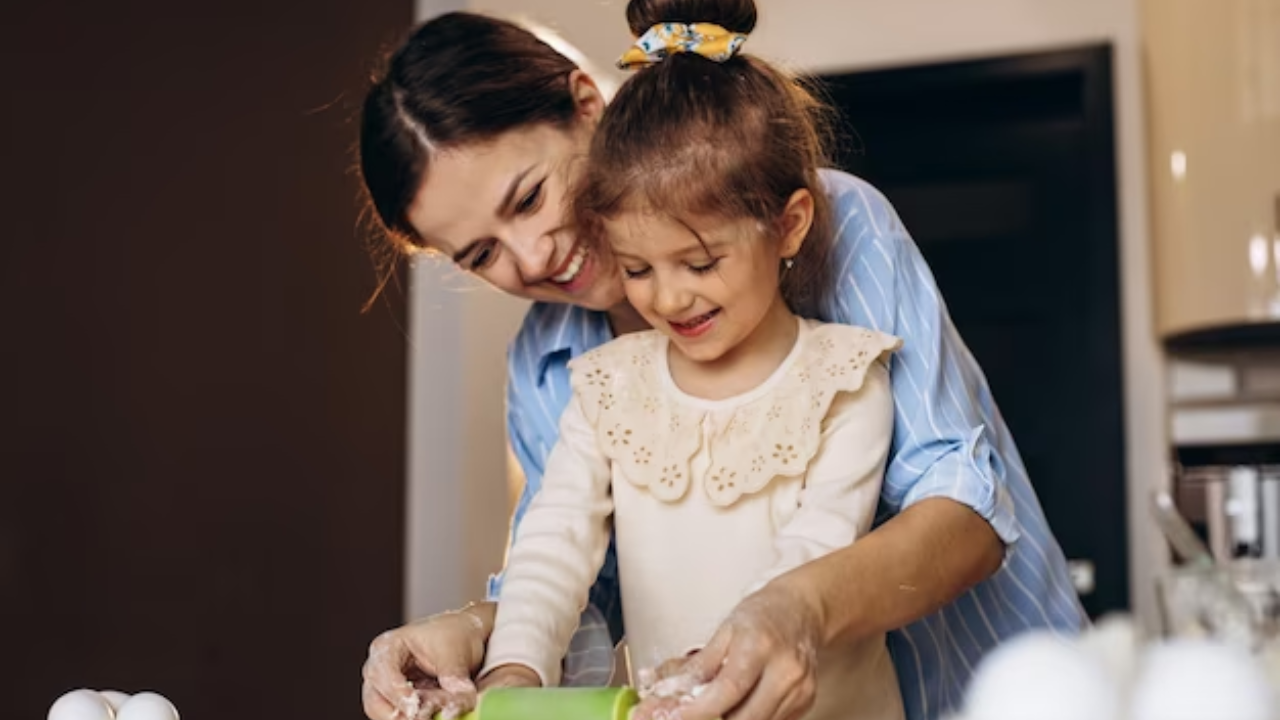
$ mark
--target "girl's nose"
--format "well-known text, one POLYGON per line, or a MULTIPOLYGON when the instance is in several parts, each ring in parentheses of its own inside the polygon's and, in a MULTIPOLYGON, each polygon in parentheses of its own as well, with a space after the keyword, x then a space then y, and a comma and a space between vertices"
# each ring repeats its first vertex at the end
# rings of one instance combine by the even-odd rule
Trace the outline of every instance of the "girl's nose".
POLYGON ((691 296, 679 283, 654 279, 657 285, 654 297, 654 310, 659 314, 665 317, 676 317, 689 308, 691 296))

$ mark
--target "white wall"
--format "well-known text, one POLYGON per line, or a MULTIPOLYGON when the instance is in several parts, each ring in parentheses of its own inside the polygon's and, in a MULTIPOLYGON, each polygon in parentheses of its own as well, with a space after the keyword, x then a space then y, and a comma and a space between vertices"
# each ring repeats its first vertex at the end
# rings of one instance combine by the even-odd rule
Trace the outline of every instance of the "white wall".
MULTIPOLYGON (((457 607, 482 596, 488 574, 501 567, 506 544, 509 513, 514 504, 511 489, 521 479, 518 465, 507 452, 503 401, 506 350, 529 304, 503 295, 461 274, 447 262, 424 256, 411 263, 409 317, 409 379, 405 618, 410 619, 457 607)), ((558 27, 531 28, 597 76, 607 96, 622 77, 610 65, 598 66, 586 55, 556 36, 558 27)), ((419 22, 449 11, 471 9, 465 0, 415 0, 415 21, 419 22)), ((497 8, 496 13, 523 22, 535 19, 520 12, 522 3, 512 3, 510 8, 497 8)))
POLYGON ((509 485, 503 404, 506 346, 515 333, 527 304, 500 294, 463 276, 448 261, 425 256, 413 262, 410 311, 410 386, 405 617, 414 618, 459 606, 482 596, 487 574, 500 567, 506 542, 509 485))
POLYGON ((469 0, 468 9, 521 21, 529 21, 545 27, 571 43, 589 61, 591 74, 613 82, 625 79, 625 75, 614 66, 615 61, 627 48, 632 41, 625 19, 626 0, 469 0))
MULTIPOLYGON (((405 611, 408 619, 456 607, 482 596, 487 574, 500 566, 505 545, 508 508, 508 485, 503 404, 506 345, 515 332, 526 304, 495 292, 461 275, 450 263, 427 256, 414 261, 410 275, 409 346, 408 470, 405 611)), ((416 0, 417 20, 465 7, 465 0, 416 0)))
MULTIPOLYGON (((747 46, 752 52, 794 68, 811 72, 860 69, 1004 54, 1107 40, 1114 45, 1120 221, 1131 549, 1131 590, 1135 611, 1149 623, 1155 620, 1153 576, 1168 560, 1146 516, 1148 491, 1167 478, 1163 358, 1154 334, 1147 220, 1144 129, 1137 1, 1130 0, 757 0, 762 21, 747 46)), ((620 77, 611 64, 631 41, 624 17, 625 0, 472 0, 471 9, 529 18, 556 30, 582 50, 609 79, 620 77)))

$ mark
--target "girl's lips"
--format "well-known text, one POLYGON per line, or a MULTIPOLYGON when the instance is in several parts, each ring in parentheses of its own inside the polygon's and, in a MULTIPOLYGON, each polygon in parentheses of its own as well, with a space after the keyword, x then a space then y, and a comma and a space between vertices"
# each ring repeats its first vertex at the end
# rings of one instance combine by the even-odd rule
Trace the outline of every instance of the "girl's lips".
POLYGON ((706 333, 712 328, 714 322, 720 311, 719 309, 694 318, 686 322, 679 322, 669 321, 669 324, 676 333, 684 337, 697 337, 706 333))

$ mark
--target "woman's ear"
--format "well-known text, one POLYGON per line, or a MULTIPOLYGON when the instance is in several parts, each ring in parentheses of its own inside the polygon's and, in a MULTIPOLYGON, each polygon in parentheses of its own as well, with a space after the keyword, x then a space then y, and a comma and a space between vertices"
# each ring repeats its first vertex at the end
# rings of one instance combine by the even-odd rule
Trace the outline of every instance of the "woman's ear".
POLYGON ((577 108, 577 117, 594 127, 598 122, 603 114, 606 102, 603 95, 594 80, 586 73, 580 69, 576 69, 568 75, 569 88, 577 108))
POLYGON ((801 188, 793 193, 779 218, 781 241, 780 253, 782 258, 793 258, 799 253, 813 223, 815 208, 814 197, 808 188, 801 188))

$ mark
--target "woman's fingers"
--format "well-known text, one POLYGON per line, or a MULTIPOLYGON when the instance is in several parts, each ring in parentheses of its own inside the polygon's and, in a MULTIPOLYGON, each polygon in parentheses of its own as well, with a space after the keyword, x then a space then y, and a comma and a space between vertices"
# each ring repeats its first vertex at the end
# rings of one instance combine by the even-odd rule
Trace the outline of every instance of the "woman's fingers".
POLYGON ((812 707, 815 697, 816 683, 811 672, 800 667, 799 663, 780 659, 768 664, 761 676, 742 704, 728 714, 724 720, 798 720, 812 707))
POLYGON ((370 720, 404 720, 396 704, 391 701, 366 681, 362 686, 362 704, 366 717, 370 720))
MULTIPOLYGON (((395 709, 400 709, 407 703, 411 703, 416 695, 414 686, 405 676, 404 669, 410 656, 408 649, 396 634, 397 631, 390 631, 378 636, 370 646, 369 653, 362 671, 365 686, 384 701, 395 709)), ((384 720, 380 717, 376 717, 368 712, 368 703, 370 694, 366 692, 366 714, 375 720, 384 720)))

